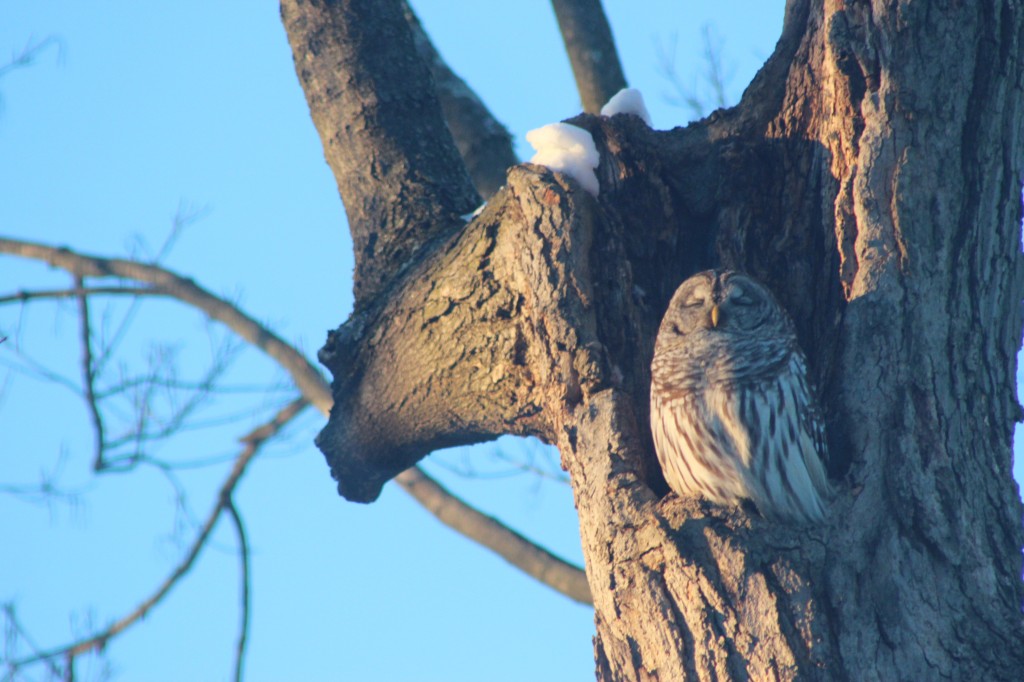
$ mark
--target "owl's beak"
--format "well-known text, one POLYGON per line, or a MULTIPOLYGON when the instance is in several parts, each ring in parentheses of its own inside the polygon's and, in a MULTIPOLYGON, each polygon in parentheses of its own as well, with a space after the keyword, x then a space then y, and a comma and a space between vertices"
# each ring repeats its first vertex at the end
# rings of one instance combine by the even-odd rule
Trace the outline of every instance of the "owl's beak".
POLYGON ((710 311, 710 319, 712 327, 717 328, 719 322, 720 314, 720 309, 718 305, 713 304, 710 311))

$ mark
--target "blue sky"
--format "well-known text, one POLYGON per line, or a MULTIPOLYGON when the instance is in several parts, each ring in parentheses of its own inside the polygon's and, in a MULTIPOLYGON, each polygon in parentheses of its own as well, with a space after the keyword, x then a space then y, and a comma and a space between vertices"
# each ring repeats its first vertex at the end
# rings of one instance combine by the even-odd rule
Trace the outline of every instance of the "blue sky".
MULTIPOLYGON (((53 36, 35 64, 0 78, 0 233, 110 256, 155 253, 178 212, 197 215, 163 263, 231 299, 311 355, 351 308, 351 249, 342 208, 294 73, 276 2, 79 3, 15 1, 0 8, 0 55, 53 36)), ((592 676, 592 612, 555 594, 439 524, 393 485, 370 507, 346 503, 337 496, 322 457, 310 442, 323 420, 311 410, 253 465, 236 495, 253 547, 253 614, 247 670, 249 680, 318 679, 440 680, 586 680, 592 676)), ((210 506, 228 463, 180 473, 190 511, 181 511, 167 479, 152 469, 95 478, 89 472, 92 439, 87 410, 72 391, 13 368, 12 347, 75 382, 79 377, 74 306, 47 302, 28 307, 0 306, 0 335, 12 336, 0 352, 0 482, 30 484, 49 471, 75 497, 38 504, 0 494, 5 552, 0 564, 0 601, 14 601, 22 623, 40 648, 53 646, 122 615, 153 589, 178 560, 210 506)), ((520 156, 529 157, 526 131, 577 114, 580 106, 548 1, 458 3, 432 0, 413 3, 441 52, 515 135, 520 156)), ((783 4, 714 0, 632 2, 605 0, 630 84, 643 90, 656 128, 684 125, 691 113, 668 102, 657 49, 677 39, 676 67, 686 83, 700 82, 703 26, 711 24, 721 38, 733 102, 778 39, 783 4)), ((195 568, 157 611, 107 648, 115 680, 228 679, 238 620, 238 572, 233 535, 224 524, 195 568)), ((459 494, 573 561, 582 561, 570 489, 565 483, 525 475, 511 476, 495 454, 526 452, 549 467, 558 457, 532 444, 502 442, 431 458, 425 465, 459 494), (468 464, 485 475, 470 479, 451 472, 468 464)), ((236 439, 290 397, 280 372, 253 351, 243 351, 223 380, 231 386, 271 389, 213 397, 198 416, 203 423, 241 415, 236 424, 185 432, 150 451, 175 462, 237 453, 236 439)), ((141 371, 153 357, 175 355, 181 379, 199 378, 227 334, 173 302, 147 301, 137 314, 111 370, 141 371)), ((0 259, 0 296, 18 289, 66 287, 69 278, 33 263, 0 259)), ((118 301, 94 305, 97 331, 113 332, 127 305, 118 301)), ((98 677, 100 662, 81 662, 81 679, 98 677)), ((113 413, 131 415, 128 404, 114 403, 113 413)))

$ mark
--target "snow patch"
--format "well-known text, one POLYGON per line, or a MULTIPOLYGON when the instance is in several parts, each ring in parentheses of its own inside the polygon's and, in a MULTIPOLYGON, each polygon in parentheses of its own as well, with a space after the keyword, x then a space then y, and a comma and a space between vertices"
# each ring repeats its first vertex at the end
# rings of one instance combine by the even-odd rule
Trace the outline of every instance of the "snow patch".
POLYGON ((599 156, 591 134, 584 129, 565 123, 552 123, 526 133, 526 139, 537 152, 529 162, 545 166, 552 170, 562 172, 572 177, 587 191, 595 197, 599 195, 599 182, 594 171, 599 165, 599 156))
POLYGON ((460 216, 464 222, 471 222, 475 218, 479 216, 487 206, 487 202, 484 202, 473 211, 473 212, 460 216))
POLYGON ((600 112, 602 116, 610 117, 619 114, 632 114, 641 118, 648 127, 653 127, 650 115, 645 105, 642 94, 637 88, 624 88, 614 95, 602 108, 600 112))

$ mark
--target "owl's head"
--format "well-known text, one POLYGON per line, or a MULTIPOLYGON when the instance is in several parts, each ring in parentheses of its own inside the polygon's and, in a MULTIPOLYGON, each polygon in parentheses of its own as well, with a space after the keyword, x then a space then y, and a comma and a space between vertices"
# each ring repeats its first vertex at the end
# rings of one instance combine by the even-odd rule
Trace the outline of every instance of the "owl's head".
POLYGON ((732 270, 709 270, 697 274, 684 281, 673 295, 659 332, 658 344, 676 338, 681 339, 693 334, 771 337, 777 335, 792 335, 792 328, 788 316, 768 289, 748 276, 732 270))

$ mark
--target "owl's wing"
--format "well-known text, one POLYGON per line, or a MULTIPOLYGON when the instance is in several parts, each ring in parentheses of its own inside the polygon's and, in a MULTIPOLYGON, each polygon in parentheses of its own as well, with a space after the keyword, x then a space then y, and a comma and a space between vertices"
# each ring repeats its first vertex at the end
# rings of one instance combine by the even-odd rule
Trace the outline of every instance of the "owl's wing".
POLYGON ((738 386, 735 391, 734 408, 740 415, 738 421, 748 433, 746 442, 733 438, 745 462, 752 499, 765 516, 805 521, 818 521, 824 517, 824 504, 831 493, 825 466, 826 451, 823 428, 806 377, 805 363, 797 353, 774 378, 738 386))
POLYGON ((824 485, 830 492, 832 487, 828 484, 827 475, 829 456, 825 428, 816 394, 808 381, 806 361, 802 353, 798 351, 793 353, 790 363, 789 372, 794 378, 797 385, 795 393, 797 404, 801 406, 800 413, 805 430, 813 436, 814 448, 822 465, 824 476, 824 485))

